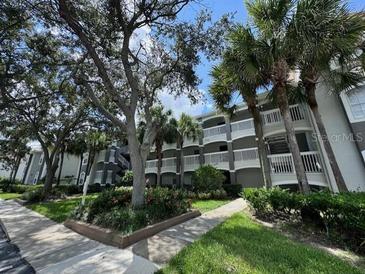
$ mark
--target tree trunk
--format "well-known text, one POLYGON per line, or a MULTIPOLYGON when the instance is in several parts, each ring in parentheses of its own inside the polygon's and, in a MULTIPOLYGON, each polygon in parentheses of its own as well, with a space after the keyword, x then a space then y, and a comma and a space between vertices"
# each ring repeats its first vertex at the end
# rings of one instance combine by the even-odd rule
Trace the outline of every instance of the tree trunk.
POLYGON ((300 191, 306 194, 310 193, 310 188, 305 171, 298 144, 296 138, 293 123, 291 118, 288 100, 286 93, 286 89, 285 85, 276 85, 277 95, 277 99, 279 107, 282 117, 288 138, 289 146, 293 158, 294 166, 298 182, 300 191))
POLYGON ((57 181, 57 186, 61 185, 60 184, 61 177, 62 173, 61 175, 63 169, 64 157, 64 148, 63 148, 61 153, 61 157, 59 171, 57 181))
POLYGON ((137 138, 136 129, 133 123, 134 121, 129 122, 131 123, 127 123, 127 129, 128 145, 130 153, 130 156, 133 174, 133 182, 132 203, 132 207, 136 208, 140 207, 144 205, 144 193, 146 184, 145 173, 145 167, 147 156, 147 152, 146 155, 141 151, 140 144, 137 138))
POLYGON ((14 168, 11 180, 11 183, 15 183, 16 178, 19 168, 21 160, 21 158, 19 157, 17 157, 16 163, 14 168))
POLYGON ((331 145, 329 141, 327 133, 322 120, 321 116, 319 112, 318 105, 315 94, 315 83, 306 83, 305 86, 307 95, 308 103, 314 116, 320 134, 320 138, 322 139, 325 149, 327 155, 330 163, 331 168, 335 178, 337 186, 340 192, 348 192, 348 189, 345 183, 341 172, 339 167, 331 145))
POLYGON ((253 116, 254 126, 257 138, 258 138, 257 142, 258 146, 258 152, 263 176, 266 188, 271 187, 271 178, 268 158, 267 155, 266 147, 264 141, 261 116, 259 110, 257 109, 255 99, 253 102, 249 102, 250 100, 247 101, 249 110, 253 116))
POLYGON ((81 153, 80 158, 80 163, 78 173, 76 184, 77 185, 79 185, 80 176, 81 174, 79 173, 81 173, 83 158, 83 153, 81 153))
POLYGON ((161 176, 162 158, 162 145, 160 141, 156 140, 155 145, 156 145, 156 149, 157 163, 157 177, 156 186, 160 186, 161 184, 161 176))
POLYGON ((181 142, 180 147, 180 188, 183 188, 184 184, 184 155, 183 146, 183 142, 181 142))
POLYGON ((58 158, 58 153, 54 156, 54 160, 53 161, 50 159, 46 160, 46 174, 43 192, 46 199, 50 193, 52 189, 53 178, 54 178, 56 170, 57 170, 58 166, 59 156, 58 158))

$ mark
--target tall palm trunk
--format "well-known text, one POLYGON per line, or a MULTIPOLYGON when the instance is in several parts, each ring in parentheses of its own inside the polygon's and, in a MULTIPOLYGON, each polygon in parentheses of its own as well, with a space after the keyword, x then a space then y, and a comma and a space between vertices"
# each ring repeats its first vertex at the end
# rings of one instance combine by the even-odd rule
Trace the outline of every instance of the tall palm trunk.
POLYGON ((311 83, 305 82, 305 90, 307 94, 308 105, 309 105, 313 114, 320 134, 320 138, 322 139, 325 149, 327 155, 329 160, 332 171, 334 175, 337 186, 340 192, 348 192, 348 189, 345 183, 341 172, 339 167, 331 145, 329 141, 327 133, 323 123, 322 118, 319 112, 318 105, 316 98, 315 92, 316 86, 315 88, 315 83, 311 83))
POLYGON ((155 144, 156 148, 157 164, 157 177, 156 186, 160 186, 161 184, 161 176, 162 158, 162 145, 161 143, 157 138, 155 144))
POLYGON ((296 138, 293 123, 291 118, 289 105, 287 96, 286 91, 286 80, 287 82, 289 68, 285 60, 281 59, 275 64, 274 75, 274 88, 276 92, 277 97, 277 101, 284 124, 288 138, 289 146, 293 159, 296 174, 300 191, 306 194, 310 192, 310 188, 305 171, 298 144, 296 138))
POLYGON ((264 141, 262 126, 262 122, 260 113, 257 107, 256 108, 256 103, 254 98, 250 99, 247 98, 246 100, 248 104, 248 108, 253 117, 255 131, 258 139, 257 143, 258 145, 258 149, 259 159, 265 184, 265 187, 271 187, 271 179, 268 159, 267 156, 266 147, 264 141))

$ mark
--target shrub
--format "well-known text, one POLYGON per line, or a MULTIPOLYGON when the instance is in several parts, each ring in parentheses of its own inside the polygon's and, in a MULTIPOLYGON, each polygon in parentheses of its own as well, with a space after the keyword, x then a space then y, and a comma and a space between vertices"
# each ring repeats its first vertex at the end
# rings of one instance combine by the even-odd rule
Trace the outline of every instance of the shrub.
POLYGON ((121 179, 121 184, 119 185, 124 186, 132 186, 133 184, 133 172, 129 170, 128 171, 127 170, 121 179))
POLYGON ((201 200, 218 199, 226 199, 228 195, 227 194, 225 190, 221 189, 222 190, 216 190, 208 192, 197 192, 187 191, 186 193, 186 197, 193 200, 197 199, 201 200))
POLYGON ((82 187, 77 185, 73 185, 69 184, 71 185, 60 185, 55 187, 55 189, 56 189, 63 193, 67 195, 71 195, 80 194, 82 193, 82 187))
POLYGON ((297 193, 291 193, 285 190, 277 188, 267 190, 263 189, 245 189, 243 194, 255 209, 258 214, 277 213, 283 213, 288 215, 294 215, 301 216, 302 221, 325 227, 328 235, 339 237, 346 243, 353 247, 358 251, 365 247, 362 243, 365 238, 365 193, 347 193, 333 194, 326 191, 312 193, 308 195, 304 195, 297 193))
MULTIPOLYGON (((88 185, 88 193, 98 193, 102 191, 103 189, 101 185, 97 183, 93 184, 88 185)), ((83 187, 82 189, 81 187, 81 193, 82 191, 83 187)))
POLYGON ((223 184, 223 188, 226 192, 228 196, 236 198, 237 197, 239 197, 242 191, 242 185, 240 184, 223 184))
POLYGON ((165 188, 158 187, 156 188, 151 188, 147 190, 145 195, 146 203, 146 207, 153 220, 160 220, 174 216, 179 215, 186 212, 190 209, 191 205, 191 201, 187 198, 185 192, 178 190, 172 190, 165 188))
POLYGON ((99 225, 103 227, 110 228, 123 232, 125 234, 132 232, 141 228, 148 225, 147 211, 143 209, 138 210, 134 210, 130 208, 115 208, 109 212, 98 214, 94 219, 93 223, 99 225))
POLYGON ((9 186, 8 191, 9 192, 22 194, 26 192, 27 192, 33 191, 44 188, 40 185, 33 185, 17 184, 13 184, 9 186))
POLYGON ((129 189, 123 188, 125 189, 111 190, 106 190, 100 193, 96 199, 91 202, 89 206, 89 210, 88 219, 92 220, 97 214, 109 211, 113 208, 117 207, 119 208, 128 206, 130 203, 132 195, 132 191, 129 189))
MULTIPOLYGON (((33 189, 23 193, 22 195, 22 199, 27 201, 28 202, 33 203, 43 201, 45 198, 43 191, 43 187, 35 186, 37 187, 33 189)), ((56 188, 53 188, 47 198, 50 199, 56 199, 65 198, 65 194, 56 188)))
POLYGON ((194 191, 199 192, 207 192, 220 189, 222 188, 222 185, 225 180, 226 179, 224 175, 221 171, 210 165, 205 165, 200 167, 194 172, 194 173, 192 177, 194 191))

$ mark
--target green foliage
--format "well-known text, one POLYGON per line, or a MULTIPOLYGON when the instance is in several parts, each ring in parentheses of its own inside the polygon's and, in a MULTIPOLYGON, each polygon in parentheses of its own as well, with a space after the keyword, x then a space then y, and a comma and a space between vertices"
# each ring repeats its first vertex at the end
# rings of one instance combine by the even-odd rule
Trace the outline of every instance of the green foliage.
POLYGON ((219 190, 222 189, 222 185, 225 180, 226 179, 224 175, 221 171, 210 165, 206 165, 199 167, 194 173, 192 179, 193 184, 193 188, 195 192, 207 192, 215 190, 219 190))
POLYGON ((240 184, 223 184, 222 186, 225 191, 226 191, 227 195, 234 198, 239 197, 242 191, 242 185, 240 184))
POLYGON ((133 171, 129 170, 128 171, 127 170, 121 179, 121 185, 124 186, 132 186, 133 184, 133 171))
POLYGON ((109 211, 113 208, 119 208, 128 206, 131 200, 132 194, 132 190, 125 188, 120 188, 117 190, 108 190, 101 192, 97 198, 91 202, 89 206, 88 217, 87 217, 89 221, 93 220, 96 215, 100 213, 109 211))
POLYGON ((186 193, 187 197, 193 200, 205 200, 216 199, 220 200, 227 199, 227 194, 225 190, 221 189, 219 189, 215 190, 202 192, 195 192, 189 191, 186 193))
POLYGON ((323 224, 330 236, 340 237, 344 241, 357 250, 364 252, 363 247, 360 245, 365 237, 365 193, 344 193, 334 194, 327 192, 318 192, 305 195, 289 192, 276 187, 268 190, 264 189, 245 189, 243 195, 251 204, 255 209, 258 214, 273 214, 277 213, 289 215, 301 216, 305 222, 310 222, 315 225, 323 224))
POLYGON ((77 219, 85 221, 106 227, 119 230, 124 233, 128 233, 149 224, 161 221, 171 217, 179 215, 186 212, 191 208, 191 201, 186 197, 185 192, 178 190, 172 190, 165 188, 151 188, 145 191, 145 206, 135 209, 131 207, 132 188, 121 187, 115 190, 107 190, 102 192, 98 197, 93 200, 88 202, 85 206, 80 205, 72 212, 71 217, 77 219))
POLYGON ((109 212, 105 212, 95 216, 94 223, 103 227, 110 228, 122 232, 123 234, 127 234, 139 229, 147 225, 148 221, 147 215, 148 211, 143 209, 138 210, 134 210, 130 208, 114 208, 109 212))
POLYGON ((284 236, 253 221, 247 216, 241 213, 233 216, 201 237, 201 238, 185 248, 169 261, 165 267, 156 273, 203 274, 207 273, 214 274, 228 273, 253 274, 268 274, 297 273, 305 274, 334 273, 359 274, 364 272, 362 269, 357 268, 350 263, 340 259, 332 255, 327 252, 305 244, 296 242, 284 236))
POLYGON ((156 221, 179 215, 188 211, 191 206, 191 202, 186 197, 184 192, 179 190, 171 190, 167 188, 162 188, 158 187, 156 188, 149 188, 146 192, 145 196, 146 202, 145 201, 146 207, 151 215, 151 219, 156 221))

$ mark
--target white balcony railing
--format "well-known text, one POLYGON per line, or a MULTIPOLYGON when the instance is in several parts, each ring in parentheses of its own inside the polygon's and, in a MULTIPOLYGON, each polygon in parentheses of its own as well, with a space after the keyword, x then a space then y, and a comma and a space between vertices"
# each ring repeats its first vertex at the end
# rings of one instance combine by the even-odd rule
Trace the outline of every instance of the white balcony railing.
POLYGON ((204 155, 205 159, 205 164, 207 164, 217 167, 215 168, 225 169, 229 170, 229 156, 228 151, 224 151, 226 152, 222 152, 208 153, 204 155))
MULTIPOLYGON (((276 174, 282 174, 295 173, 293 158, 291 153, 284 154, 280 154, 268 155, 270 165, 271 173, 276 174)), ((304 166, 306 173, 323 173, 322 165, 321 162, 319 152, 313 151, 308 152, 301 152, 301 156, 304 166)))
POLYGON ((241 121, 231 123, 231 125, 232 139, 236 139, 242 137, 253 135, 255 135, 255 131, 254 126, 253 119, 249 119, 241 121))
POLYGON ((97 160, 98 164, 100 162, 104 162, 105 160, 106 150, 103 150, 99 152, 97 156, 97 160))
POLYGON ((161 172, 176 172, 176 159, 175 157, 173 158, 168 158, 162 159, 162 163, 161 172))
POLYGON ((164 142, 163 147, 163 151, 172 149, 176 149, 176 143, 168 143, 164 142))
POLYGON ((116 151, 113 149, 111 150, 110 151, 109 158, 109 162, 112 163, 116 162, 115 161, 115 155, 116 151))
POLYGON ((148 160, 150 161, 146 161, 146 167, 145 172, 148 173, 156 173, 157 171, 157 161, 159 160, 148 160))
POLYGON ((226 141, 226 125, 220 125, 214 127, 203 129, 204 137, 203 141, 205 144, 208 143, 216 141, 226 141))
POLYGON ((235 169, 250 168, 256 167, 260 167, 259 157, 258 150, 257 148, 247 148, 249 149, 245 149, 235 150, 234 153, 235 169))
POLYGON ((197 138, 194 140, 190 138, 185 138, 184 140, 183 147, 194 146, 198 146, 199 144, 199 139, 197 138))
POLYGON ((187 171, 193 171, 198 168, 199 168, 200 164, 200 155, 190 155, 188 156, 184 156, 184 170, 187 171))
POLYGON ((96 183, 101 184, 103 175, 103 171, 102 170, 100 171, 96 171, 94 179, 94 183, 96 183))
MULTIPOLYGON (((265 111, 261 113, 262 117, 262 120, 264 125, 282 123, 282 117, 279 109, 272 109, 274 110, 265 111)), ((290 107, 290 112, 292 120, 293 122, 298 121, 305 120, 306 118, 305 113, 303 109, 300 105, 293 105, 291 106, 290 107)))

